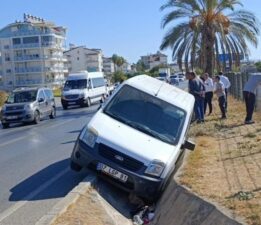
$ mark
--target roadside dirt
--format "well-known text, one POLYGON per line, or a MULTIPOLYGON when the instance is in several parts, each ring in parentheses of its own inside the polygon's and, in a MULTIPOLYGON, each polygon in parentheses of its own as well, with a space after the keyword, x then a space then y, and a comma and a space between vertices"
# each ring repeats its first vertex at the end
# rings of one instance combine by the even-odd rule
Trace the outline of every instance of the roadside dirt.
POLYGON ((230 98, 229 103, 228 120, 219 120, 219 109, 215 104, 215 114, 206 118, 206 124, 194 125, 191 130, 191 134, 196 137, 197 143, 197 147, 195 151, 189 155, 186 165, 183 167, 183 171, 179 177, 179 183, 186 186, 197 194, 230 210, 234 218, 238 216, 243 217, 247 224, 254 225, 261 225, 261 114, 255 114, 255 119, 256 123, 251 125, 244 125, 245 109, 243 103, 230 98))
POLYGON ((114 224, 111 218, 105 210, 97 194, 97 193, 94 189, 90 189, 77 200, 76 204, 73 204, 68 208, 66 212, 56 219, 52 225, 106 225, 112 225, 114 224))

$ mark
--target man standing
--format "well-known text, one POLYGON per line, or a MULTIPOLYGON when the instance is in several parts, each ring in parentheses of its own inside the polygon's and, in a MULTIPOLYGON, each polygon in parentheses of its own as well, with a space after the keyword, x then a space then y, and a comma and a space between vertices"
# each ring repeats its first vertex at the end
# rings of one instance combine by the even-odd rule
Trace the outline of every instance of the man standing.
POLYGON ((231 85, 230 81, 229 80, 226 76, 223 75, 223 72, 219 72, 220 81, 224 84, 225 90, 225 98, 226 96, 225 109, 227 113, 227 111, 228 93, 228 89, 231 85))
POLYGON ((212 78, 210 78, 208 73, 205 73, 204 76, 205 95, 204 110, 204 114, 206 114, 207 104, 209 108, 209 114, 208 114, 209 116, 212 112, 212 104, 213 92, 214 86, 212 78))
POLYGON ((202 81, 198 78, 197 78, 195 73, 193 72, 190 72, 186 73, 186 76, 189 81, 189 93, 190 93, 195 97, 195 101, 194 110, 197 123, 203 123, 204 121, 204 86, 202 81))
POLYGON ((252 116, 254 111, 255 104, 256 92, 258 85, 261 84, 261 74, 252 74, 249 79, 244 86, 243 93, 244 98, 246 107, 246 113, 245 124, 251 124, 255 122, 252 120, 252 116))
POLYGON ((215 76, 215 87, 214 91, 216 94, 218 98, 219 105, 222 115, 221 119, 226 119, 226 113, 225 106, 226 100, 225 91, 225 87, 223 83, 222 84, 220 76, 216 75, 218 76, 215 76))

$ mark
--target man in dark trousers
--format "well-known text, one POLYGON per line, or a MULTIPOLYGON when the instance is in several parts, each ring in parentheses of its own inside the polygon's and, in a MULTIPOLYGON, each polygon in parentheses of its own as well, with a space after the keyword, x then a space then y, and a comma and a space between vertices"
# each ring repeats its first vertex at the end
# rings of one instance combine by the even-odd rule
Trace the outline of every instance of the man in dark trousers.
POLYGON ((254 111, 255 105, 256 91, 259 84, 261 84, 261 74, 252 74, 249 79, 244 86, 243 93, 244 98, 246 107, 246 113, 245 124, 251 124, 255 122, 252 120, 252 116, 254 111))
POLYGON ((188 72, 187 71, 186 76, 189 81, 189 93, 193 95, 195 98, 194 110, 197 123, 203 123, 204 121, 204 96, 205 88, 202 81, 198 78, 194 72, 188 72))
POLYGON ((213 92, 214 86, 212 78, 210 78, 208 73, 205 73, 203 77, 204 77, 205 94, 204 111, 205 115, 206 114, 207 104, 209 108, 209 116, 212 112, 212 104, 213 92))

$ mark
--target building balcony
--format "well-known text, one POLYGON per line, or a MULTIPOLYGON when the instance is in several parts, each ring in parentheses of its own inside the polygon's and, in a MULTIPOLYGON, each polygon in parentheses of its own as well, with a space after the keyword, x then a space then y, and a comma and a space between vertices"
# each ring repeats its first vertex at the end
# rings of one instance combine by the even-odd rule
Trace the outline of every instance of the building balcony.
POLYGON ((57 67, 59 66, 55 67, 54 66, 52 67, 47 67, 46 66, 45 71, 55 73, 67 73, 68 71, 68 67, 65 66, 61 67, 57 67))
POLYGON ((44 72, 44 69, 41 67, 24 67, 22 68, 15 68, 15 73, 17 74, 32 73, 39 73, 44 72))
POLYGON ((40 47, 39 43, 30 43, 28 44, 17 44, 13 45, 13 48, 16 49, 33 48, 39 48, 40 47))
POLYGON ((62 44, 58 44, 55 42, 42 42, 41 47, 55 49, 65 50, 65 46, 61 45, 62 44))
POLYGON ((17 80, 15 83, 16 86, 24 86, 33 85, 37 85, 42 84, 42 80, 40 79, 28 79, 24 80, 17 80))
POLYGON ((41 55, 35 54, 33 55, 27 55, 19 56, 15 56, 14 59, 15 62, 20 61, 39 61, 43 59, 39 56, 41 55))

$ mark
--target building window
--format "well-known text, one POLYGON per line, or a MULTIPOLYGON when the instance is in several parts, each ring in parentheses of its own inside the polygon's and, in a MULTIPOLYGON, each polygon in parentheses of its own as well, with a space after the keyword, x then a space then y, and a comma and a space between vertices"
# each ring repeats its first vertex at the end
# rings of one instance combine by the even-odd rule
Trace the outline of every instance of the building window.
POLYGON ((23 42, 24 44, 39 43, 39 39, 38 36, 34 36, 30 37, 25 37, 23 38, 23 42))
POLYGON ((78 62, 79 61, 79 57, 77 57, 78 62))
POLYGON ((13 45, 21 44, 21 39, 19 38, 13 38, 12 42, 13 40, 13 45))
POLYGON ((11 73, 11 69, 7 69, 6 72, 7 73, 11 73))

